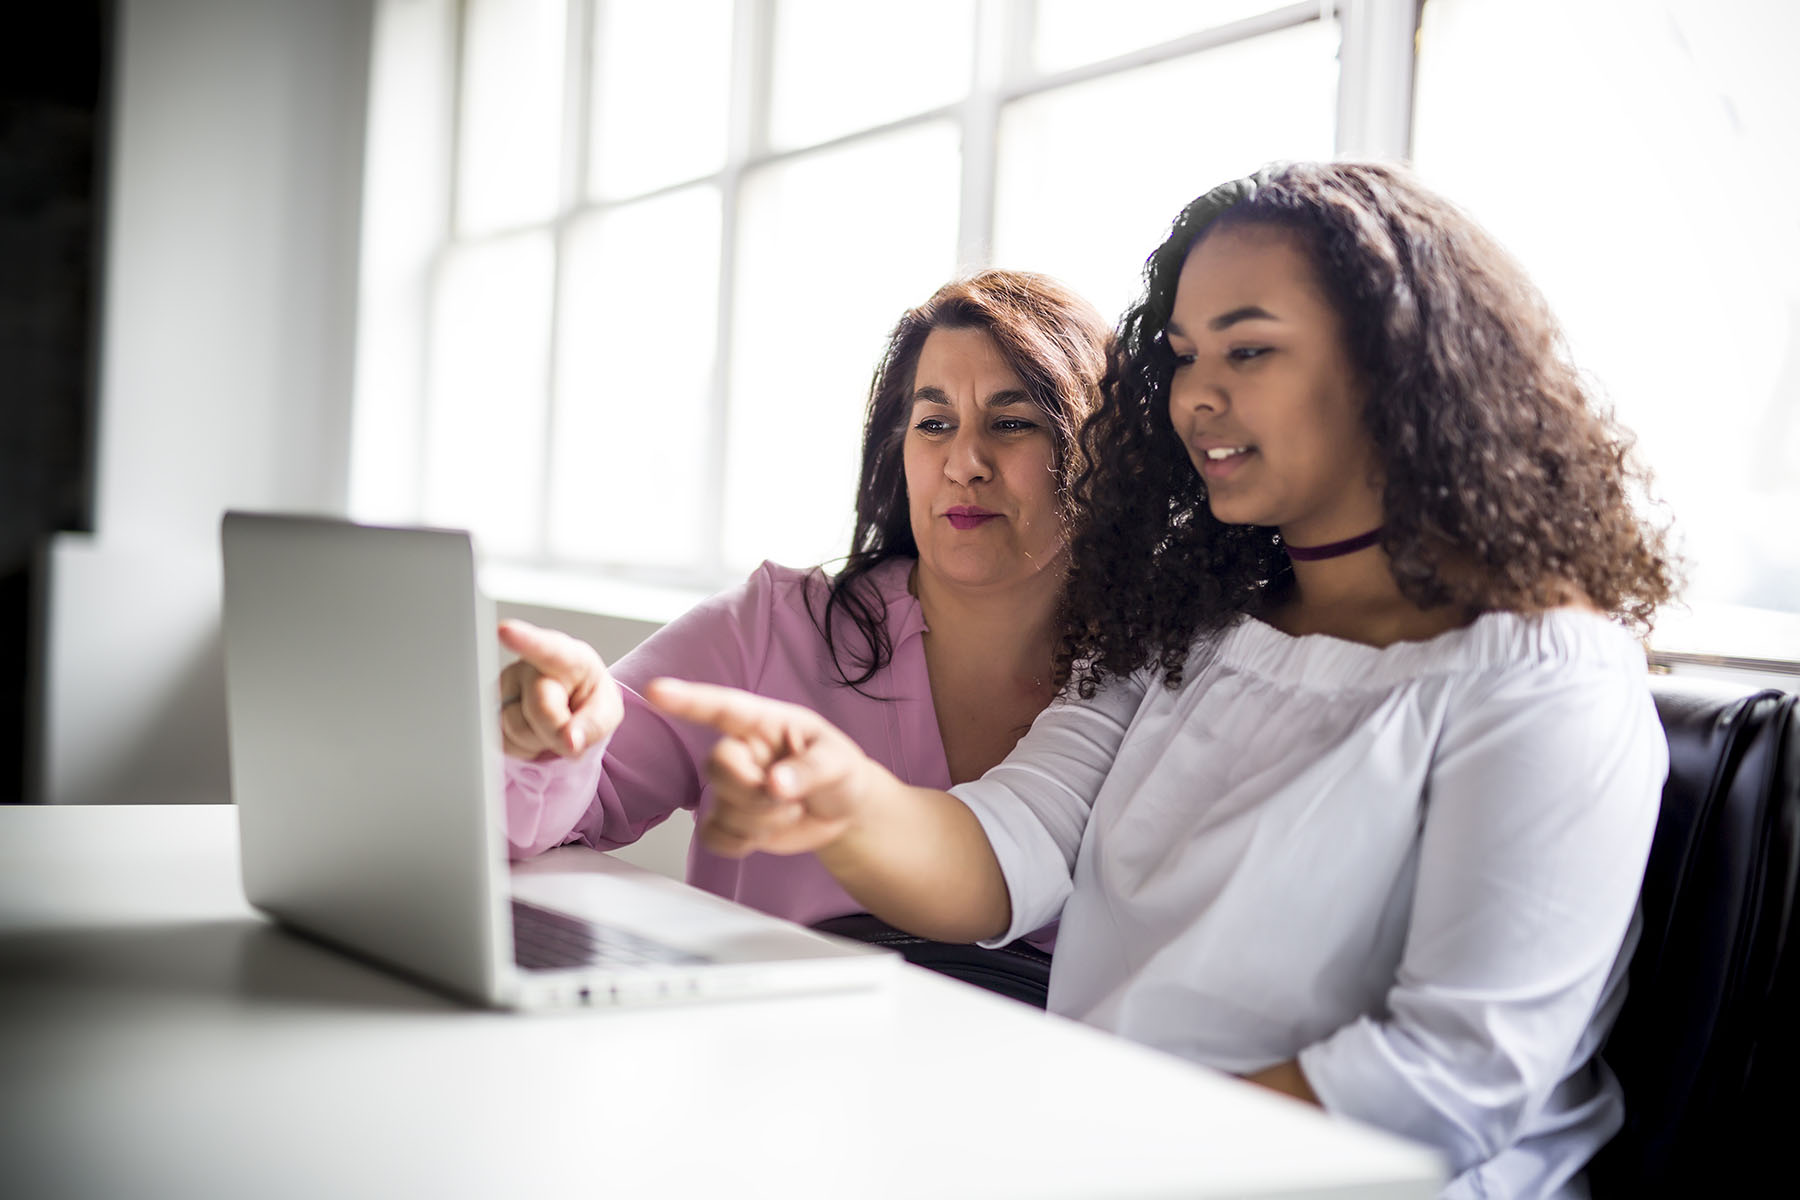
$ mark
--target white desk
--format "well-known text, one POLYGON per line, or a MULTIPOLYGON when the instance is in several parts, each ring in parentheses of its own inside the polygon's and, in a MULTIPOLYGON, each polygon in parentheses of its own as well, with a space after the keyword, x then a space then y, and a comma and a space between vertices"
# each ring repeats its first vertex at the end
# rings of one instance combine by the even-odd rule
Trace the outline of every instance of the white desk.
POLYGON ((23 1200, 45 1197, 675 1196, 828 1197, 1432 1196, 1442 1175, 1434 1155, 1230 1079, 910 967, 886 991, 660 1010, 525 1016, 471 1011, 277 930, 241 899, 232 807, 0 808, 0 1191, 23 1200))

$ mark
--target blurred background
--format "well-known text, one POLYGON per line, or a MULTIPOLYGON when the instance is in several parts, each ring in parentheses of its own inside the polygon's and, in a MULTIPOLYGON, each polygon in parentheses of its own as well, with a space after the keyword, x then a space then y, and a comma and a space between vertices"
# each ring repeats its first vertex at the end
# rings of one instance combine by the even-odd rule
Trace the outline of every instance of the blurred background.
POLYGON ((275 508, 474 529, 504 609, 569 627, 611 654, 766 557, 799 566, 845 552, 862 403, 891 322, 953 274, 995 264, 1053 273, 1116 316, 1135 296, 1141 262, 1188 198, 1271 160, 1356 155, 1405 159, 1491 229, 1528 267, 1564 321, 1572 353, 1638 440, 1689 565, 1688 605, 1667 615, 1651 643, 1663 662, 1780 676, 1800 647, 1800 155, 1800 6, 1785 0, 913 0, 907 3, 743 0, 73 0, 0 52, 0 445, 0 799, 195 803, 228 799, 218 645, 217 518, 226 507, 275 508))

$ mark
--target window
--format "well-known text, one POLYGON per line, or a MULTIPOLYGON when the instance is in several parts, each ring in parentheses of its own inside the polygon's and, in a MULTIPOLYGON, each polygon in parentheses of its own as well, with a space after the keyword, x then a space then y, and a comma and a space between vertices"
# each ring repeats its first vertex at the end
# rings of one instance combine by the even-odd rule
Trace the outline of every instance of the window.
MULTIPOLYGON (((998 128, 993 249, 997 263, 1051 272, 1085 295, 1110 316, 1122 313, 1139 292, 1138 269, 1182 206, 1213 184, 1243 175, 1273 159, 1328 159, 1334 151, 1339 35, 1335 20, 1309 20, 1258 36, 1025 95, 1003 110, 998 128), (1100 166, 1109 162, 1129 170, 1133 186, 1119 187, 1119 175, 1100 166), (1266 80, 1283 80, 1279 89, 1263 86, 1266 80)), ((1075 20, 1065 4, 1057 30, 1075 20)), ((1096 20, 1089 32, 1102 37, 1107 23, 1096 20)), ((1066 38, 1059 36, 1049 44, 1064 51, 1066 38)))
POLYGON ((1699 0, 1131 0, 925 0, 907 5, 791 0, 383 0, 372 98, 352 511, 361 517, 473 527, 491 559, 699 590, 725 585, 764 557, 802 565, 845 552, 863 400, 891 322, 954 273, 1000 264, 1056 274, 1114 315, 1136 295, 1138 266, 1181 204, 1207 186, 1276 159, 1358 153, 1410 157, 1427 181, 1465 205, 1522 260, 1566 325, 1573 353, 1639 440, 1691 564, 1690 609, 1665 613, 1655 643, 1664 651, 1800 660, 1800 541, 1785 528, 1800 499, 1800 228, 1784 200, 1800 189, 1800 86, 1779 55, 1800 40, 1800 5, 1699 0))
POLYGON ((1181 205, 1208 186, 1277 158, 1322 158, 1341 148, 1402 153, 1405 134, 1371 138, 1343 122, 1340 93, 1406 86, 1407 74, 1374 82, 1355 30, 1374 12, 1402 13, 1398 36, 1410 63, 1411 0, 1139 0, 1098 5, 1070 0, 928 0, 906 5, 804 0, 389 0, 379 7, 365 218, 364 310, 351 500, 355 516, 474 528, 490 558, 698 588, 720 587, 766 556, 795 565, 830 560, 846 551, 868 381, 894 319, 956 273, 995 264, 1048 271, 1116 315, 1137 292, 1137 267, 1181 205), (1120 190, 1105 163, 1130 163, 1134 186, 1120 190))

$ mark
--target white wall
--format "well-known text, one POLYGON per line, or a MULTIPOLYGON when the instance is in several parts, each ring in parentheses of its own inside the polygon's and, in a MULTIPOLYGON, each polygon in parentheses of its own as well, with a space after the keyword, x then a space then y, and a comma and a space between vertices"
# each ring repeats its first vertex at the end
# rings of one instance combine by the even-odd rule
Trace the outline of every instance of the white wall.
POLYGON ((42 610, 40 796, 52 802, 219 802, 228 798, 218 635, 217 523, 231 506, 343 512, 345 503, 354 354, 359 206, 373 0, 120 0, 116 33, 103 302, 96 535, 60 539, 50 550, 49 594, 42 610))
MULTIPOLYGON (((371 40, 377 0, 120 0, 116 38, 104 283, 96 535, 63 535, 49 548, 49 590, 40 609, 38 796, 56 803, 184 803, 229 801, 219 620, 218 520, 229 506, 342 513, 347 510, 371 40)), ((501 612, 568 629, 616 659, 656 625, 650 621, 596 617, 551 608, 502 605, 501 612)), ((628 854, 644 865, 680 876, 690 822, 680 813, 628 854)), ((445 19, 436 1, 382 9, 386 19, 430 26, 445 19)), ((399 460, 405 456, 367 429, 367 441, 399 460)), ((422 227, 442 217, 435 211, 415 215, 422 227)))

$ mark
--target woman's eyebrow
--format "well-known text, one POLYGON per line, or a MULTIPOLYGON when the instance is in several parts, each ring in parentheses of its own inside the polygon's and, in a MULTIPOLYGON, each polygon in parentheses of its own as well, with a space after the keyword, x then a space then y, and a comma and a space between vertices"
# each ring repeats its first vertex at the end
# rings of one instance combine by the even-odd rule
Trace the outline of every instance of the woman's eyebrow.
POLYGON ((1279 320, 1275 315, 1257 305, 1245 305, 1218 316, 1207 323, 1212 331, 1221 331, 1233 325, 1246 320, 1279 320))
MULTIPOLYGON (((1262 307, 1254 305, 1244 305, 1214 318, 1207 323, 1210 331, 1222 331, 1242 321, 1258 319, 1276 321, 1280 319, 1262 307)), ((1165 339, 1171 337, 1192 340, 1178 322, 1171 320, 1165 323, 1163 335, 1165 339)))
MULTIPOLYGON (((1037 403, 1026 391, 1014 387, 991 393, 987 398, 984 407, 993 408, 1013 406, 1024 404, 1033 405, 1037 403)), ((911 398, 914 404, 925 403, 948 406, 952 404, 950 397, 940 389, 932 386, 925 386, 915 390, 911 398)))

